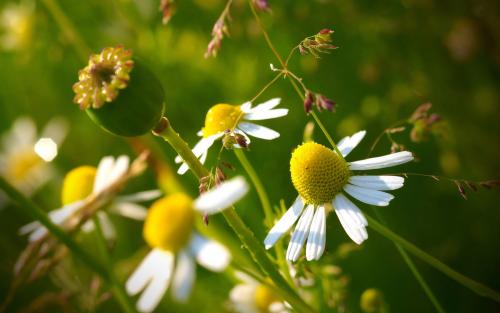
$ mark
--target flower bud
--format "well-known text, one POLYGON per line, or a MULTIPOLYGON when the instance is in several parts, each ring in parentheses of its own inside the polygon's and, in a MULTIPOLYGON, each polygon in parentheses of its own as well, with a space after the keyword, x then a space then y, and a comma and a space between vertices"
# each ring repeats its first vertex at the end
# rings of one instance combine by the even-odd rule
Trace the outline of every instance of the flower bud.
POLYGON ((304 109, 307 115, 311 110, 313 104, 315 100, 313 93, 308 90, 306 93, 304 103, 304 109))
POLYGON ((373 288, 365 290, 361 296, 360 305, 363 312, 368 313, 372 313, 385 312, 386 305, 385 305, 382 292, 373 288))
POLYGON ((161 84, 153 73, 139 60, 133 59, 130 51, 119 46, 105 48, 100 54, 92 55, 87 66, 79 72, 79 81, 72 86, 75 93, 74 101, 79 104, 81 109, 85 109, 90 118, 97 124, 106 130, 116 135, 129 137, 142 135, 153 129, 162 117, 164 110, 164 92, 161 84))

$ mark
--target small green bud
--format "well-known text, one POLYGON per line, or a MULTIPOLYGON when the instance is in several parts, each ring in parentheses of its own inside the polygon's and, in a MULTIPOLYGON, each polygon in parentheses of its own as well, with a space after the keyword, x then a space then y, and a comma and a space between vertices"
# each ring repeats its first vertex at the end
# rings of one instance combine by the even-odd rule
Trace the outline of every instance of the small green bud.
POLYGON ((72 86, 75 93, 74 101, 84 109, 93 121, 106 130, 116 135, 129 137, 142 135, 152 130, 160 120, 164 112, 164 92, 160 82, 152 72, 139 60, 133 59, 130 51, 120 46, 106 48, 99 54, 92 55, 87 66, 79 72, 79 81, 72 86))

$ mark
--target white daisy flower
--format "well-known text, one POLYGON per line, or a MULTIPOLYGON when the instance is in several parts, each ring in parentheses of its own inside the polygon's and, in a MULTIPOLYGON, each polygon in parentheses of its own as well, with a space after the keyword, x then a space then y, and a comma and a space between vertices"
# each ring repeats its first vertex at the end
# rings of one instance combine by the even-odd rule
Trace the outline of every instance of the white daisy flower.
MULTIPOLYGON (((88 197, 98 194, 110 186, 123 176, 129 169, 129 165, 130 161, 128 156, 122 155, 115 159, 113 156, 107 156, 101 159, 97 169, 91 166, 81 166, 70 171, 66 176, 63 183, 62 194, 62 201, 63 207, 49 212, 48 215, 52 222, 60 226, 62 226, 79 210, 84 206, 88 197)), ((119 196, 115 197, 107 209, 108 212, 115 213, 128 218, 139 220, 143 220, 147 213, 147 209, 137 204, 139 202, 152 200, 161 196, 161 191, 157 190, 150 190, 129 195, 119 196)), ((20 230, 21 235, 29 234, 29 242, 38 240, 47 234, 47 229, 37 221, 24 225, 20 230)), ((102 211, 98 211, 97 216, 102 226, 103 233, 107 240, 111 240, 115 238, 115 230, 106 212, 102 211)), ((93 230, 94 226, 93 221, 88 221, 83 225, 82 229, 87 232, 93 230)))
MULTIPOLYGON (((270 231, 264 241, 266 249, 272 247, 280 237, 284 234, 297 222, 287 250, 286 256, 289 261, 296 261, 300 255, 302 248, 306 242, 306 260, 318 260, 324 252, 326 240, 326 217, 329 212, 334 211, 347 234, 356 244, 360 244, 368 238, 366 228, 367 222, 362 212, 345 194, 370 205, 387 206, 394 196, 383 191, 399 189, 403 186, 404 178, 397 176, 375 175, 355 175, 354 171, 378 169, 390 167, 413 161, 413 155, 407 151, 387 155, 353 162, 347 162, 334 151, 314 142, 307 142, 296 148, 291 157, 290 166, 292 182, 299 194, 294 203, 270 231)), ((336 145, 344 158, 359 144, 365 135, 366 131, 361 131, 351 136, 343 139, 336 145)))
POLYGON ((202 194, 194 200, 182 193, 173 194, 156 201, 149 210, 145 221, 143 233, 145 240, 152 249, 142 261, 126 282, 126 289, 129 295, 141 294, 137 303, 137 309, 141 312, 152 312, 157 306, 171 283, 172 285, 171 291, 173 298, 184 303, 188 298, 195 280, 195 261, 202 266, 212 271, 219 272, 224 270, 230 262, 231 256, 228 250, 220 244, 200 235, 193 230, 196 212, 203 214, 214 214, 232 205, 244 196, 248 191, 248 185, 242 177, 237 177, 223 183, 211 190, 202 194))
POLYGON ((11 3, 5 6, 0 13, 0 48, 1 48, 7 51, 15 51, 20 50, 26 47, 31 43, 35 13, 35 5, 33 1, 29 0, 24 0, 17 4, 11 3))
POLYGON ((278 297, 272 289, 265 285, 261 284, 247 275, 240 272, 235 272, 236 276, 243 282, 232 288, 230 292, 230 300, 235 311, 239 313, 286 313, 291 312, 289 305, 278 297))
MULTIPOLYGON (((274 108, 279 105, 281 98, 274 98, 252 108, 252 105, 249 101, 241 105, 217 104, 210 108, 206 115, 204 127, 197 134, 202 137, 192 150, 195 155, 199 158, 201 163, 204 163, 207 157, 209 148, 213 145, 215 141, 221 138, 225 135, 225 131, 231 130, 235 133, 243 136, 247 144, 251 142, 248 136, 250 136, 266 140, 272 140, 278 138, 281 134, 271 129, 251 122, 251 121, 272 119, 284 116, 288 114, 288 109, 281 108, 277 109, 274 108)), ((182 163, 177 173, 182 175, 188 171, 188 165, 184 163, 181 157, 177 156, 175 160, 176 163, 182 163)), ((236 143, 235 147, 240 147, 236 143)))
MULTIPOLYGON (((0 174, 14 186, 24 194, 30 196, 41 187, 50 180, 54 172, 54 168, 50 162, 57 156, 58 148, 66 136, 68 126, 64 119, 58 118, 50 120, 39 135, 34 122, 31 118, 25 117, 20 117, 14 121, 10 130, 3 135, 1 139, 0 164, 0 174)), ((0 204, 3 202, 0 198, 0 204)))

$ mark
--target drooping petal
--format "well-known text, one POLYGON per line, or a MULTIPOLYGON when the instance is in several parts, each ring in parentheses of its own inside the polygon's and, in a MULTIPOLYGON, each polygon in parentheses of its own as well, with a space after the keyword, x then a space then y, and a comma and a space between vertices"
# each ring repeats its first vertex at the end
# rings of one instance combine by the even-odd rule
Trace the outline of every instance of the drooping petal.
POLYGON ((351 170, 367 170, 385 168, 395 166, 409 162, 413 160, 414 158, 411 152, 405 151, 401 151, 403 152, 399 152, 387 155, 358 161, 350 162, 349 166, 351 170))
POLYGON ((102 211, 100 211, 96 213, 101 227, 104 238, 109 241, 114 241, 116 238, 116 232, 112 222, 111 222, 107 213, 102 211))
POLYGON ((194 261, 192 257, 185 251, 180 251, 177 257, 176 266, 172 282, 172 286, 171 291, 173 298, 180 302, 186 302, 188 299, 192 289, 195 280, 196 274, 196 266, 194 261))
POLYGON ((394 190, 402 187, 404 183, 404 178, 399 176, 389 176, 385 175, 381 176, 374 176, 369 175, 365 176, 351 176, 349 179, 349 183, 364 188, 368 189, 381 190, 394 190))
POLYGON ((360 201, 369 204, 379 206, 388 206, 390 201, 395 197, 388 193, 376 190, 359 187, 354 185, 346 184, 343 188, 348 194, 360 201))
POLYGON ((336 214, 342 226, 349 237, 358 245, 368 238, 366 227, 368 224, 363 214, 356 205, 349 200, 340 192, 334 199, 332 203, 336 214))
POLYGON ((217 272, 223 271, 227 267, 231 260, 231 256, 229 252, 226 247, 216 241, 210 240, 204 237, 197 234, 193 234, 189 247, 191 252, 195 257, 198 263, 202 266, 212 271, 217 272))
POLYGON ((344 137, 337 145, 337 147, 341 153, 344 157, 348 155, 360 142, 364 137, 367 131, 363 130, 358 132, 351 136, 344 137))
POLYGON ((319 206, 316 211, 313 218, 309 232, 306 247, 306 259, 309 261, 313 260, 317 260, 320 258, 324 251, 326 240, 326 221, 325 206, 319 206))
POLYGON ((264 241, 265 247, 267 249, 271 248, 278 240, 280 238, 290 229, 297 220, 302 212, 304 205, 301 197, 299 195, 292 205, 287 211, 280 219, 272 228, 269 232, 264 241))
POLYGON ((250 113, 246 113, 243 118, 245 120, 251 121, 258 120, 263 120, 272 119, 280 117, 285 116, 288 114, 288 109, 281 108, 281 109, 268 110, 262 111, 253 111, 250 113))
POLYGON ((277 138, 281 135, 279 133, 269 128, 259 125, 251 123, 245 122, 240 122, 238 125, 239 129, 240 129, 247 134, 254 137, 266 140, 272 140, 277 138))
POLYGON ((194 208, 198 211, 204 214, 215 214, 231 206, 239 200, 248 192, 249 188, 248 184, 242 176, 238 176, 226 181, 212 189, 200 195, 194 202, 194 208))
MULTIPOLYGON (((222 132, 215 134, 205 138, 200 139, 196 145, 192 149, 194 155, 199 158, 201 163, 204 163, 208 150, 214 143, 218 139, 220 138, 225 134, 222 132)), ((183 162, 179 169, 178 169, 177 173, 181 175, 185 174, 189 169, 188 165, 182 160, 181 156, 177 155, 175 159, 175 163, 179 163, 183 162)))
POLYGON ((304 243, 308 235, 311 223, 313 218, 314 212, 314 205, 308 205, 300 218, 294 231, 288 247, 286 256, 287 260, 294 262, 297 260, 301 252, 304 243))
POLYGON ((173 269, 174 261, 174 255, 170 252, 157 249, 153 249, 143 260, 131 276, 126 283, 126 290, 129 295, 137 295, 141 290, 145 289, 138 301, 137 308, 140 312, 149 312, 153 311, 161 300, 169 284, 173 269))
POLYGON ((128 202, 121 202, 115 201, 109 209, 109 211, 122 216, 132 219, 140 221, 145 219, 147 215, 147 209, 140 205, 134 203, 128 202))

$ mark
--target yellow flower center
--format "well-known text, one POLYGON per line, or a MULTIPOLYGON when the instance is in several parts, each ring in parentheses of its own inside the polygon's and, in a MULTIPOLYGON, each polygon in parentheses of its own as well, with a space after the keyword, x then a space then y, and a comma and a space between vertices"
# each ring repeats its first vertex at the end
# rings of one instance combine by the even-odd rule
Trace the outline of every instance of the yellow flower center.
POLYGON ((149 210, 145 222, 143 232, 144 237, 147 243, 152 247, 175 252, 185 246, 188 242, 191 235, 194 222, 195 212, 192 206, 192 199, 182 193, 176 193, 155 201, 149 210))
POLYGON ((8 177, 14 182, 23 180, 28 178, 29 174, 34 168, 43 163, 42 159, 31 149, 27 149, 17 153, 13 154, 9 159, 7 163, 7 168, 6 177, 8 177))
POLYGON ((206 115, 205 121, 205 125, 202 131, 203 133, 203 137, 207 137, 226 130, 235 128, 242 116, 242 112, 239 106, 227 104, 217 104, 210 108, 206 115))
POLYGON ((269 312, 269 307, 271 304, 280 300, 270 288, 264 285, 258 285, 255 291, 255 302, 257 307, 261 312, 265 313, 269 312))
POLYGON ((340 192, 348 180, 350 173, 347 163, 333 151, 322 145, 312 142, 307 142, 296 148, 292 155, 290 163, 291 178, 294 186, 302 198, 308 203, 318 205, 331 202, 336 194, 340 192))
POLYGON ((96 168, 91 166, 81 166, 74 169, 67 173, 63 181, 62 193, 61 197, 63 206, 85 198, 92 193, 93 189, 94 182, 96 174, 96 168))

